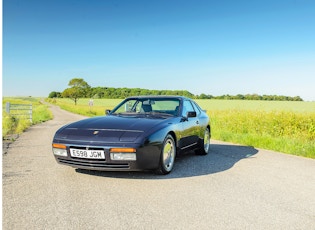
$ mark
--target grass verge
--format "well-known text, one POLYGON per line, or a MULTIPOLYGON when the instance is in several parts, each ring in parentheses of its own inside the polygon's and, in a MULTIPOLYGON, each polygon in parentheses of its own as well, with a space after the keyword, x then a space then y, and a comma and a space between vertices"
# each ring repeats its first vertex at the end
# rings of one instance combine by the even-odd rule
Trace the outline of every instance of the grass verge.
POLYGON ((212 111, 208 113, 212 119, 212 137, 215 139, 267 149, 295 155, 302 156, 315 159, 315 113, 298 113, 286 111, 266 111, 258 110, 254 111, 238 110, 223 110, 221 111, 212 111))
POLYGON ((7 135, 19 134, 23 132, 32 125, 40 123, 45 121, 50 120, 53 118, 52 112, 49 109, 47 105, 42 104, 42 103, 39 98, 3 98, 3 106, 4 106, 6 102, 10 102, 12 104, 32 104, 33 106, 33 114, 32 116, 33 120, 31 123, 28 119, 17 117, 19 116, 13 116, 7 113, 3 110, 2 117, 2 132, 3 140, 7 135))

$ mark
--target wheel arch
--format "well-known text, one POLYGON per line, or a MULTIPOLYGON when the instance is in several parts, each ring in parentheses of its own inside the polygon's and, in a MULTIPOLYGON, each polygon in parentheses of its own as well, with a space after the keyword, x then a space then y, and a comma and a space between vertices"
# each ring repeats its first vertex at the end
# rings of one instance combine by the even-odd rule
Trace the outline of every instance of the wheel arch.
POLYGON ((211 127, 209 123, 206 128, 210 129, 209 130, 210 137, 211 139, 211 127))
POLYGON ((178 139, 175 132, 171 130, 172 131, 170 131, 165 135, 167 136, 169 134, 172 136, 176 145, 176 149, 177 153, 179 150, 178 145, 179 147, 178 139))

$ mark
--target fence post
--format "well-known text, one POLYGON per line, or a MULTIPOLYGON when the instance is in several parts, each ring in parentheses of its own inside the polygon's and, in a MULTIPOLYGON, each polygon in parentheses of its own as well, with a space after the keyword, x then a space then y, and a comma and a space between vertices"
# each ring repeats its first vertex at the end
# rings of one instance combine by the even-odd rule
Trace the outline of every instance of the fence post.
POLYGON ((30 116, 30 122, 32 123, 33 122, 32 119, 32 105, 31 103, 29 112, 30 116))
POLYGON ((10 102, 6 102, 6 111, 9 115, 10 113, 10 102))

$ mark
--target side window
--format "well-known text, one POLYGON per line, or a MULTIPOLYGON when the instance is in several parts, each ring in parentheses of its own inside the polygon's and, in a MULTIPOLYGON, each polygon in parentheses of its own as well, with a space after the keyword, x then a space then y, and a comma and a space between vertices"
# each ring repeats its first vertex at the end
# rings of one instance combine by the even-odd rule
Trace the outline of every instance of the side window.
POLYGON ((197 117, 201 112, 199 108, 194 101, 193 103, 192 101, 192 106, 193 104, 194 110, 196 111, 197 117))
POLYGON ((135 112, 140 113, 142 104, 142 102, 138 102, 134 107, 135 107, 134 110, 135 112))
POLYGON ((185 100, 183 104, 183 109, 182 116, 186 116, 187 114, 187 112, 195 111, 190 101, 186 100, 185 100))

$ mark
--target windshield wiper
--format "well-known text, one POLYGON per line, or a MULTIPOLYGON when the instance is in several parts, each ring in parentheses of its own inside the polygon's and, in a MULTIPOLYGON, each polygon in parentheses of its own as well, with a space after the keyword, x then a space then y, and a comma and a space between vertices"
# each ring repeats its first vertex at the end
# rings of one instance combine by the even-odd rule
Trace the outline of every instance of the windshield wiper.
POLYGON ((122 112, 118 113, 114 113, 111 115, 117 115, 119 116, 124 115, 128 115, 126 116, 131 115, 136 115, 139 113, 133 112, 122 112))
POLYGON ((143 113, 146 115, 159 116, 166 117, 164 116, 169 117, 175 116, 174 115, 167 113, 162 112, 150 111, 152 112, 147 112, 143 113))

